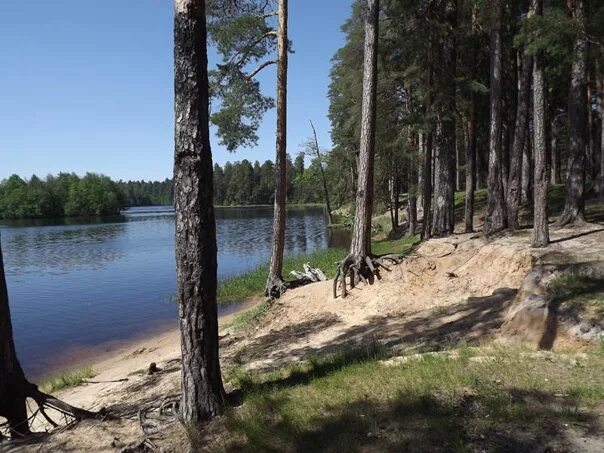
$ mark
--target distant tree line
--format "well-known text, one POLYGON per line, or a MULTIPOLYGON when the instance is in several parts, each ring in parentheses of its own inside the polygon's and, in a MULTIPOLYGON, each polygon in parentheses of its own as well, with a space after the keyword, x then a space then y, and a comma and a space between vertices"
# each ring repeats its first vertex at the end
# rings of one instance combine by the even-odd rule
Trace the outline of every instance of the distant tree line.
MULTIPOLYGON (((270 204, 274 203, 275 185, 275 167, 272 161, 268 160, 261 164, 256 160, 253 164, 245 159, 234 163, 228 162, 221 168, 218 164, 214 164, 214 201, 216 205, 237 205, 270 204)), ((313 159, 307 169, 305 165, 305 154, 301 151, 293 162, 289 154, 286 159, 287 173, 287 201, 291 203, 318 203, 323 202, 323 195, 321 191, 320 169, 318 159, 313 159)))
POLYGON ((162 181, 146 181, 142 180, 138 181, 118 181, 117 184, 124 194, 127 206, 162 206, 173 205, 173 181, 167 178, 162 181))
MULTIPOLYGON (((73 173, 60 173, 55 176, 49 175, 45 180, 34 175, 28 181, 15 174, 0 182, 0 217, 5 219, 92 216, 115 215, 123 208, 131 206, 146 206, 173 205, 173 195, 174 187, 171 178, 160 181, 112 181, 109 177, 89 172, 82 179, 73 173)), ((274 200, 275 169, 272 160, 267 160, 262 165, 257 161, 253 163, 245 159, 233 163, 227 162, 223 167, 214 164, 214 204, 223 206, 236 205, 272 204, 274 200)), ((287 156, 287 200, 291 203, 323 203, 323 198, 319 162, 315 157, 305 169, 305 154, 301 151, 294 160, 287 156)))
POLYGON ((117 214, 127 204, 123 192, 118 185, 108 177, 93 173, 88 173, 81 178, 72 173, 60 173, 55 176, 50 175, 43 180, 34 175, 27 181, 16 175, 11 176, 0 183, 0 218, 10 219, 23 218, 38 218, 113 215, 117 214))

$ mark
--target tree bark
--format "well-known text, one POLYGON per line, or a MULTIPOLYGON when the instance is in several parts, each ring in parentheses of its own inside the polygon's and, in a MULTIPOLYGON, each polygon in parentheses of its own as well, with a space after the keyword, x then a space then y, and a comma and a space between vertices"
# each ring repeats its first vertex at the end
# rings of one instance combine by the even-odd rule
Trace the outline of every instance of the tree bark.
POLYGON ((522 163, 522 170, 521 193, 521 203, 525 205, 531 200, 532 176, 532 141, 530 136, 528 132, 528 125, 527 128, 525 143, 523 150, 522 163))
POLYGON ((355 208, 355 214, 350 248, 348 256, 339 264, 334 281, 333 292, 336 298, 338 281, 341 285, 342 297, 347 296, 346 285, 346 277, 350 274, 351 286, 355 286, 361 277, 368 282, 366 276, 373 275, 376 271, 371 255, 371 225, 373 202, 373 175, 375 148, 375 141, 377 89, 377 65, 379 26, 379 0, 364 0, 366 9, 364 18, 365 24, 363 82, 360 143, 358 165, 358 179, 355 208))
POLYGON ((431 209, 432 199, 432 162, 433 134, 431 131, 425 134, 425 148, 423 164, 423 211, 423 223, 422 240, 428 240, 431 238, 431 233, 432 213, 431 209))
POLYGON ((599 103, 601 136, 600 145, 600 201, 604 203, 604 73, 600 76, 599 83, 599 103))
POLYGON ((423 171, 425 148, 425 134, 422 132, 418 132, 418 155, 417 166, 418 170, 417 175, 417 205, 419 209, 423 209, 423 194, 424 186, 423 171))
POLYGON ((585 160, 587 110, 586 97, 586 40, 584 27, 585 17, 583 0, 569 0, 573 9, 573 15, 581 25, 574 44, 571 74, 571 83, 569 97, 569 145, 568 174, 566 182, 566 193, 564 210, 558 223, 562 226, 584 221, 585 160))
POLYGON ((309 120, 313 132, 314 140, 315 150, 317 157, 319 163, 323 186, 325 200, 326 204, 326 208, 328 213, 328 220, 330 225, 334 224, 333 223, 332 213, 328 190, 326 177, 325 174, 317 136, 316 130, 313 123, 309 120))
POLYGON ((366 0, 365 37, 364 54, 363 91, 358 177, 358 184, 356 198, 356 205, 352 239, 350 251, 350 255, 364 258, 371 254, 371 221, 373 201, 373 176, 375 141, 376 107, 377 73, 378 30, 379 8, 379 0, 366 0))
POLYGON ((445 93, 446 99, 439 115, 439 121, 437 127, 437 138, 434 168, 434 213, 432 221, 432 236, 444 237, 454 233, 454 207, 456 168, 455 158, 456 148, 456 106, 455 102, 456 92, 455 78, 456 70, 456 47, 455 32, 457 25, 457 0, 444 1, 445 20, 449 34, 445 42, 441 42, 443 59, 439 71, 440 81, 446 80, 445 93))
MULTIPOLYGON (((533 72, 533 119, 534 141, 534 223, 532 241, 532 247, 546 247, 549 243, 549 232, 547 206, 547 194, 548 182, 546 162, 547 158, 546 137, 546 117, 545 84, 544 79, 543 66, 539 55, 534 57, 533 72)), ((543 14, 543 0, 532 0, 533 7, 535 14, 539 16, 543 14)))
MULTIPOLYGON (((417 179, 417 160, 413 154, 409 160, 410 162, 408 176, 409 183, 408 194, 408 202, 407 211, 408 225, 407 236, 414 236, 417 228, 417 192, 418 192, 416 183, 417 179)), ((408 136, 408 148, 411 150, 417 149, 417 142, 410 128, 409 127, 408 136)))
POLYGON ((0 242, 0 360, 0 416, 7 419, 10 432, 12 438, 18 438, 29 433, 26 406, 27 388, 31 385, 27 381, 16 355, 11 321, 7 287, 5 276, 1 244, 0 242))
POLYGON ((174 84, 175 106, 175 141, 174 164, 176 242, 177 294, 179 306, 182 357, 180 418, 187 426, 198 429, 199 423, 219 413, 224 402, 224 393, 221 376, 218 351, 219 346, 216 295, 217 281, 216 232, 213 205, 213 170, 209 136, 208 87, 205 8, 205 0, 174 0, 174 84))
POLYGON ((559 183, 559 177, 558 179, 559 171, 559 158, 558 141, 554 127, 552 124, 551 135, 551 144, 550 149, 551 153, 550 164, 550 182, 555 185, 559 183))
POLYGON ((277 67, 277 120, 275 173, 276 171, 274 210, 272 250, 266 287, 266 296, 270 298, 278 298, 285 289, 282 273, 285 239, 287 180, 286 152, 287 116, 287 83, 288 61, 288 0, 279 0, 278 5, 279 29, 277 43, 278 60, 277 67))
POLYGON ((467 133, 468 137, 466 151, 466 173, 465 196, 465 233, 471 233, 474 229, 473 223, 474 211, 474 200, 476 184, 476 103, 475 94, 472 97, 468 122, 467 133))
POLYGON ((485 234, 490 235, 502 230, 506 227, 506 221, 502 174, 502 132, 502 112, 501 107, 502 96, 501 92, 502 82, 502 36, 503 0, 492 0, 493 9, 495 16, 491 29, 491 66, 490 99, 490 110, 489 167, 487 184, 488 188, 487 197, 487 211, 484 228, 485 234))
POLYGON ((518 227, 518 212, 521 199, 521 186, 522 158, 528 123, 528 118, 530 98, 530 82, 533 70, 533 58, 525 54, 522 60, 522 70, 518 95, 516 120, 514 137, 510 159, 509 178, 507 196, 507 207, 508 225, 512 230, 518 227))

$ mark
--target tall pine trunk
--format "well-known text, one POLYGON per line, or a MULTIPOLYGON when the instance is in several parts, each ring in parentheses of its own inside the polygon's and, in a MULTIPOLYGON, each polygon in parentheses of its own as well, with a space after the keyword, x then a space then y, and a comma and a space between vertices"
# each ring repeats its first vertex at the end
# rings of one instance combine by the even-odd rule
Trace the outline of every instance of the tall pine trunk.
POLYGON ((476 184, 476 100, 475 95, 472 95, 467 130, 466 163, 465 203, 464 224, 465 222, 465 232, 469 233, 473 232, 474 228, 473 220, 474 214, 474 203, 476 184))
POLYGON ((432 165, 433 143, 433 134, 432 131, 425 133, 425 147, 422 172, 423 176, 423 188, 422 192, 423 202, 423 223, 422 240, 429 240, 431 237, 431 233, 432 213, 431 209, 432 201, 432 165))
POLYGON ((550 161, 550 180, 551 184, 559 184, 559 158, 558 139, 554 125, 552 125, 551 130, 551 141, 550 150, 551 154, 550 161))
POLYGON ((527 129, 525 143, 523 150, 522 161, 522 170, 521 193, 521 203, 524 205, 528 203, 531 199, 532 177, 532 139, 528 131, 528 124, 527 129))
POLYGON ((288 61, 288 0, 279 0, 279 8, 278 15, 279 19, 277 76, 277 120, 275 173, 276 171, 274 210, 272 250, 266 287, 266 296, 272 298, 278 298, 284 290, 284 285, 282 273, 285 239, 287 180, 286 134, 287 130, 287 83, 288 61))
POLYGON ((559 221, 559 225, 565 225, 584 221, 585 160, 585 155, 587 140, 587 131, 586 127, 587 117, 586 88, 587 84, 586 65, 586 40, 584 27, 585 17, 584 4, 583 0, 571 0, 573 15, 581 25, 576 38, 573 50, 573 58, 571 72, 571 83, 569 95, 569 147, 568 170, 566 184, 566 193, 564 210, 559 221))
POLYGON ((349 255, 355 259, 364 259, 371 254, 371 222, 373 202, 373 177, 375 142, 377 75, 378 31, 379 9, 379 0, 366 0, 366 7, 364 52, 363 90, 362 97, 361 132, 359 154, 358 179, 352 240, 349 255))
POLYGON ((200 422, 218 414, 224 401, 224 393, 221 376, 218 351, 219 345, 216 296, 217 280, 217 265, 216 232, 213 205, 213 169, 209 134, 208 89, 205 0, 174 0, 174 84, 175 106, 175 142, 174 165, 176 242, 177 295, 179 306, 182 358, 181 386, 182 392, 180 415, 184 423, 191 428, 198 427, 200 422))
MULTIPOLYGON (((408 202, 407 211, 408 225, 407 236, 414 236, 417 228, 417 207, 418 189, 416 184, 417 178, 417 160, 415 155, 411 155, 409 160, 410 162, 408 176, 408 202)), ((408 148, 411 150, 417 149, 417 142, 411 128, 409 128, 408 135, 408 148)))
POLYGON ((599 101, 600 123, 600 132, 601 136, 600 143, 600 201, 604 202, 604 72, 599 79, 599 101))
POLYGON ((487 188, 487 211, 484 228, 485 234, 490 235, 506 228, 506 221, 502 173, 502 92, 502 36, 503 0, 492 0, 494 19, 492 20, 491 37, 490 113, 489 158, 487 188))
POLYGON ((517 111, 515 129, 510 159, 509 179, 506 198, 507 204, 507 222, 509 227, 513 229, 518 226, 518 212, 521 199, 521 177, 523 156, 522 156, 526 137, 530 99, 530 85, 533 69, 533 57, 526 55, 522 59, 522 71, 519 83, 520 87, 518 93, 517 111))
MULTIPOLYGON (((546 112, 545 85, 543 67, 540 57, 537 54, 534 58, 533 77, 533 120, 534 142, 534 223, 532 242, 532 247, 546 247, 549 243, 549 232, 547 208, 547 197, 548 179, 546 162, 547 158, 546 135, 546 112)), ((536 15, 543 15, 543 0, 533 0, 533 8, 536 15)))
POLYGON ((445 95, 446 99, 439 115, 439 121, 437 127, 437 137, 435 149, 434 170, 434 212, 432 222, 432 236, 443 237, 452 234, 454 230, 454 205, 456 170, 455 156, 456 152, 456 104, 455 100, 456 94, 455 78, 456 68, 456 47, 455 32, 457 25, 457 0, 449 0, 444 3, 445 22, 449 31, 447 38, 441 44, 443 59, 438 72, 441 83, 446 80, 445 95))
POLYGON ((30 385, 27 381, 17 358, 14 344, 7 289, 2 252, 1 242, 0 244, 0 364, 0 416, 7 419, 11 436, 17 438, 29 433, 26 405, 27 389, 30 385))

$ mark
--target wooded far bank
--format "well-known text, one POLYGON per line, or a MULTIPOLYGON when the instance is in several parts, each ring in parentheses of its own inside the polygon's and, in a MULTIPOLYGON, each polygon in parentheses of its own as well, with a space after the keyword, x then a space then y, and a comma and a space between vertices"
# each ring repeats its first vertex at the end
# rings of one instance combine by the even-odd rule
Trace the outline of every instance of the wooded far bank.
MULTIPOLYGON (((73 173, 60 173, 56 176, 50 175, 43 180, 35 175, 26 180, 15 174, 0 182, 0 218, 9 219, 26 219, 114 215, 124 208, 134 206, 160 206, 173 205, 173 184, 171 178, 160 181, 113 181, 109 177, 93 173, 88 173, 82 178, 73 173)), ((214 165, 214 201, 217 206, 271 205, 274 200, 274 163, 268 160, 261 164, 257 161, 253 163, 245 160, 233 162, 227 162, 224 166, 214 165)), ((294 160, 287 158, 288 179, 287 186, 287 199, 289 203, 323 203, 324 198, 319 165, 316 158, 305 168, 304 154, 300 153, 294 160)))

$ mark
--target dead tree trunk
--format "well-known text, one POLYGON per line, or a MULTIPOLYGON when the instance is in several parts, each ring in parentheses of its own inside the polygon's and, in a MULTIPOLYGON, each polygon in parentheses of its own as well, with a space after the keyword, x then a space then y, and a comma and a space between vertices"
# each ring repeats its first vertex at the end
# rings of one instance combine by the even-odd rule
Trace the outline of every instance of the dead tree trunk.
POLYGON ((371 254, 371 224, 373 200, 373 174, 375 141, 377 82, 377 65, 379 10, 379 0, 365 0, 365 28, 363 86, 360 145, 355 213, 350 250, 348 255, 338 266, 333 286, 334 299, 337 295, 337 287, 340 283, 342 297, 347 296, 346 283, 346 277, 350 276, 350 284, 353 288, 360 280, 369 281, 377 271, 377 267, 382 265, 379 260, 374 260, 371 254))
POLYGON ((525 55, 522 60, 522 70, 518 95, 516 122, 513 142, 510 160, 509 178, 507 196, 507 221, 509 228, 514 229, 518 226, 518 212, 521 199, 521 184, 522 158, 528 123, 528 118, 530 98, 530 83, 533 70, 533 57, 525 55))
POLYGON ((491 51, 490 116, 489 161, 487 203, 487 211, 484 228, 485 234, 490 235, 502 230, 506 227, 506 221, 502 174, 502 96, 501 90, 502 86, 502 36, 503 0, 492 0, 495 17, 491 29, 491 51))
POLYGON ((286 288, 282 275, 285 240, 287 182, 286 142, 287 126, 287 83, 288 61, 288 0, 279 0, 279 9, 278 13, 279 19, 277 77, 277 120, 275 173, 276 171, 272 248, 265 294, 270 298, 279 298, 286 288))
POLYGON ((582 25, 575 40, 571 73, 571 83, 569 97, 569 147, 568 174, 566 182, 566 193, 564 210, 558 222, 561 226, 584 221, 585 160, 587 108, 586 97, 586 40, 584 26, 585 17, 583 0, 572 0, 573 15, 582 25))
POLYGON ((218 414, 224 402, 224 393, 220 371, 216 293, 217 281, 216 231, 213 204, 213 172, 209 133, 208 88, 205 5, 205 0, 175 0, 174 35, 175 150, 174 161, 177 291, 181 334, 182 366, 181 382, 182 392, 180 415, 186 425, 197 429, 200 422, 218 414))
POLYGON ((476 103, 475 94, 472 97, 468 122, 467 130, 466 163, 465 203, 465 232, 469 233, 473 232, 474 202, 474 194, 476 187, 476 103))
POLYGON ((313 123, 309 120, 313 132, 314 140, 314 146, 320 169, 322 180, 324 192, 326 207, 328 214, 328 220, 330 225, 334 224, 333 223, 332 213, 327 184, 327 182, 323 166, 323 163, 320 151, 316 130, 313 123))
MULTIPOLYGON (((545 89, 543 66, 539 54, 534 57, 533 78, 533 118, 534 140, 534 223, 532 241, 532 247, 546 247, 549 243, 549 232, 547 206, 547 194, 548 182, 546 162, 547 158, 546 137, 546 112, 545 89)), ((543 0, 533 0, 533 8, 536 15, 543 15, 543 0)))

